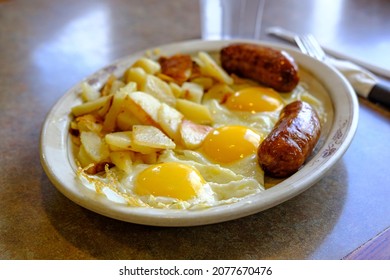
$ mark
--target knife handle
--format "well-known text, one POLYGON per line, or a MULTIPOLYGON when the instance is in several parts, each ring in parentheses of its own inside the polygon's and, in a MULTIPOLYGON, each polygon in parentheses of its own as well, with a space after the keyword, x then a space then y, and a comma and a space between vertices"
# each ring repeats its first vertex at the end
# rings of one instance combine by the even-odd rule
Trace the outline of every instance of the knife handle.
POLYGON ((368 98, 370 101, 378 103, 388 108, 390 108, 390 82, 385 81, 383 80, 379 80, 374 86, 371 90, 368 96, 368 98))

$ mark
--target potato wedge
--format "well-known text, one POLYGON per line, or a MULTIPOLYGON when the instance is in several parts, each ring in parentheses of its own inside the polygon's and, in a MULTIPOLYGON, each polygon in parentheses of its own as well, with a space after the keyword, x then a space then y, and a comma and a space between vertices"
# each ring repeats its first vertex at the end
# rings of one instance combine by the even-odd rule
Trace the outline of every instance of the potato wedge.
POLYGON ((176 141, 179 137, 179 127, 184 117, 183 114, 174 108, 164 103, 163 102, 159 109, 158 114, 158 122, 160 125, 163 131, 172 139, 176 141))
POLYGON ((158 152, 153 152, 151 153, 145 154, 139 153, 137 154, 137 158, 142 162, 148 164, 153 164, 157 163, 158 156, 158 152))
POLYGON ((130 111, 142 124, 146 124, 158 126, 158 113, 161 103, 158 99, 144 92, 137 91, 131 93, 127 95, 124 101, 124 109, 130 111))
POLYGON ((92 101, 98 99, 101 95, 99 91, 86 82, 83 82, 81 85, 82 92, 81 93, 81 97, 84 102, 92 101))
POLYGON ((170 82, 169 85, 171 89, 173 94, 176 98, 180 98, 182 95, 183 91, 181 87, 177 84, 173 82, 170 82))
POLYGON ((153 96, 162 102, 164 102, 172 106, 174 106, 176 101, 176 99, 168 83, 165 82, 159 78, 155 76, 148 74, 147 74, 145 82, 141 87, 141 91, 145 92, 153 96))
POLYGON ((124 110, 120 112, 117 117, 116 124, 117 128, 121 131, 128 131, 132 130, 133 125, 140 124, 142 124, 141 123, 138 118, 135 117, 130 111, 124 110))
POLYGON ((110 153, 110 157, 113 164, 126 173, 129 174, 132 172, 133 168, 133 162, 132 158, 134 157, 134 153, 131 151, 116 151, 110 153))
POLYGON ((105 135, 105 140, 107 144, 108 144, 111 151, 123 151, 127 150, 131 151, 138 152, 145 154, 156 152, 157 149, 151 147, 141 146, 134 144, 133 137, 133 132, 131 131, 124 131, 122 132, 116 132, 110 133, 105 135))
POLYGON ((81 166, 83 168, 95 162, 89 155, 86 151, 84 146, 82 144, 80 147, 77 155, 77 159, 81 166))
POLYGON ((91 112, 97 111, 105 106, 107 102, 110 102, 110 96, 103 96, 99 98, 98 99, 83 103, 75 106, 71 109, 74 116, 80 116, 86 114, 93 113, 91 112))
POLYGON ((198 84, 202 86, 204 90, 208 90, 210 88, 214 85, 214 80, 212 78, 208 77, 199 77, 191 80, 192 83, 194 83, 198 84))
POLYGON ((144 69, 140 67, 132 67, 128 69, 125 74, 125 79, 127 83, 131 82, 135 82, 137 85, 137 90, 141 90, 142 87, 145 82, 147 73, 146 73, 144 69))
POLYGON ((218 84, 213 85, 207 92, 204 97, 204 101, 212 99, 214 99, 218 100, 219 103, 224 103, 230 95, 234 94, 234 90, 229 86, 225 84, 221 83, 216 83, 218 84))
POLYGON ((133 128, 132 135, 133 145, 136 145, 138 147, 144 147, 158 149, 174 149, 177 145, 167 136, 159 129, 153 126, 143 125, 134 125, 133 128))
POLYGON ((101 117, 103 119, 104 119, 110 108, 113 100, 113 95, 109 95, 108 97, 107 95, 108 99, 107 102, 100 108, 96 111, 97 115, 101 117))
POLYGON ((103 96, 107 96, 111 93, 111 89, 113 85, 113 84, 117 79, 114 75, 110 75, 108 79, 101 90, 101 95, 103 96))
POLYGON ((80 137, 81 143, 85 150, 86 154, 95 162, 99 162, 106 161, 109 156, 110 151, 109 150, 108 146, 104 140, 100 137, 98 133, 87 131, 83 131, 80 133, 80 137))
POLYGON ((137 87, 137 86, 135 82, 129 82, 127 85, 120 89, 113 95, 113 99, 112 104, 110 108, 105 117, 105 118, 103 126, 103 130, 107 132, 111 132, 115 130, 116 126, 116 122, 118 114, 121 112, 124 105, 124 101, 126 96, 130 93, 135 91, 137 87))
POLYGON ((176 106, 177 110, 181 112, 187 119, 191 120, 196 123, 203 124, 208 124, 212 123, 212 116, 207 106, 183 99, 178 99, 176 103, 176 106))
POLYGON ((131 136, 132 132, 130 131, 124 131, 122 132, 116 132, 110 133, 105 135, 105 140, 106 142, 109 146, 111 151, 127 150, 131 150, 132 148, 132 138, 131 136))
POLYGON ((221 82, 225 83, 229 85, 233 83, 233 80, 223 68, 217 64, 209 54, 205 52, 198 52, 198 57, 201 63, 200 67, 201 71, 204 75, 209 76, 221 82))
POLYGON ((180 126, 180 135, 184 146, 189 149, 195 149, 200 147, 203 141, 207 135, 212 129, 212 127, 204 125, 197 124, 189 120, 183 120, 183 121, 180 126))
POLYGON ((115 80, 112 84, 112 85, 110 89, 109 95, 113 95, 117 93, 117 91, 126 86, 124 82, 120 80, 115 80))
POLYGON ((100 133, 102 130, 103 126, 100 120, 94 115, 90 114, 86 114, 78 117, 75 119, 76 129, 80 131, 91 131, 96 133, 100 133))
POLYGON ((182 92, 183 90, 182 98, 198 103, 201 103, 204 92, 203 87, 200 85, 196 83, 188 82, 186 82, 182 84, 182 92))
POLYGON ((146 73, 151 74, 156 74, 156 73, 161 71, 161 67, 159 63, 149 58, 143 57, 141 58, 140 58, 131 66, 134 67, 139 67, 143 69, 146 73))

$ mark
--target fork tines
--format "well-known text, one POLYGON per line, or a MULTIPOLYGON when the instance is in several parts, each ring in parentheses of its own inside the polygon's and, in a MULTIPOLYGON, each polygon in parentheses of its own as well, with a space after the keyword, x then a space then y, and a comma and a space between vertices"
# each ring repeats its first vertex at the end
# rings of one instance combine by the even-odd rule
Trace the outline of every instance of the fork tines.
POLYGON ((297 36, 294 38, 298 46, 302 52, 306 54, 319 60, 324 60, 326 56, 326 55, 322 48, 318 42, 313 35, 309 34, 305 35, 297 36))

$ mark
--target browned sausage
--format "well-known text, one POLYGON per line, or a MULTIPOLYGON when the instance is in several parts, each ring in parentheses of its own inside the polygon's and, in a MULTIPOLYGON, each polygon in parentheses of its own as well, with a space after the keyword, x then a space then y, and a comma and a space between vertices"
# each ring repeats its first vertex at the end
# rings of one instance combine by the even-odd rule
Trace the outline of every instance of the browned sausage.
POLYGON ((228 73, 233 73, 242 77, 252 79, 260 83, 270 87, 280 92, 288 92, 293 90, 299 82, 298 68, 293 59, 286 52, 258 45, 245 43, 233 44, 221 49, 220 53, 221 65, 228 73))
POLYGON ((300 101, 294 101, 286 106, 281 113, 280 117, 274 128, 264 141, 260 145, 258 149, 258 157, 259 163, 267 175, 278 178, 286 177, 291 175, 299 169, 310 155, 319 139, 321 129, 321 125, 317 114, 313 108, 307 103, 300 101))

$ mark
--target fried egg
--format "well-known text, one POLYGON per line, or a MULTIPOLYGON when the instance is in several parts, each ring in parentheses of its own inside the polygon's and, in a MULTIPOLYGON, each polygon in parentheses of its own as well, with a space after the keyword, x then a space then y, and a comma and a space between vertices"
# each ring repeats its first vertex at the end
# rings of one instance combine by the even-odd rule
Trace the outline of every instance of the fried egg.
POLYGON ((225 106, 232 110, 245 111, 253 113, 262 112, 268 112, 277 110, 282 107, 284 102, 279 93, 274 90, 270 88, 258 87, 249 87, 240 90, 229 96, 226 101, 225 106))
POLYGON ((206 137, 202 145, 202 150, 205 155, 213 161, 224 164, 235 162, 248 156, 256 153, 260 140, 260 136, 252 130, 243 126, 222 126, 211 131, 206 137))
POLYGON ((245 197, 264 191, 264 173, 257 161, 257 148, 260 143, 272 129, 278 118, 279 113, 284 101, 280 95, 272 90, 259 87, 248 87, 239 90, 228 98, 225 103, 215 98, 205 99, 203 105, 207 107, 213 116, 213 128, 206 137, 199 148, 195 150, 178 149, 162 151, 155 164, 146 164, 142 162, 133 162, 132 174, 125 174, 115 167, 107 171, 111 181, 102 191, 107 196, 118 197, 117 201, 122 199, 124 203, 136 206, 159 208, 184 209, 198 209, 233 203, 245 197))
POLYGON ((166 207, 168 204, 170 208, 188 208, 195 205, 209 205, 214 204, 215 200, 214 195, 208 183, 194 166, 187 162, 173 159, 149 166, 136 173, 131 183, 133 194, 141 199, 145 203, 157 207, 166 207))
POLYGON ((196 169, 191 166, 180 163, 168 162, 153 165, 140 172, 136 178, 134 186, 134 192, 138 195, 145 195, 164 196, 184 200, 188 200, 195 197, 206 182, 205 181, 196 169))
MULTIPOLYGON (((231 203, 249 195, 257 193, 263 190, 264 180, 264 173, 257 163, 255 155, 251 155, 237 161, 233 164, 223 165, 213 162, 203 155, 201 151, 187 150, 178 151, 170 150, 166 150, 161 154, 160 159, 162 162, 177 163, 192 167, 197 170, 206 183, 201 186, 197 195, 187 200, 174 199, 170 206, 164 205, 167 207, 194 209, 209 207, 224 204, 231 203)), ((154 202, 147 198, 149 204, 154 202)), ((161 203, 162 196, 158 201, 161 203)))
POLYGON ((263 87, 251 81, 247 83, 241 81, 237 84, 215 84, 214 92, 211 88, 208 94, 206 89, 200 103, 210 111, 212 119, 211 129, 198 148, 190 150, 179 145, 175 148, 159 151, 154 163, 148 163, 143 160, 136 159, 131 162, 131 172, 125 172, 117 166, 105 169, 105 178, 98 175, 87 175, 81 172, 80 176, 92 183, 96 191, 104 194, 111 200, 132 206, 177 209, 200 209, 233 203, 241 199, 264 191, 264 173, 257 161, 257 149, 261 142, 270 133, 278 119, 280 112, 285 105, 295 100, 304 100, 312 105, 320 114, 320 118, 325 118, 321 102, 315 98, 300 84, 293 92, 281 94, 270 88, 263 87))

